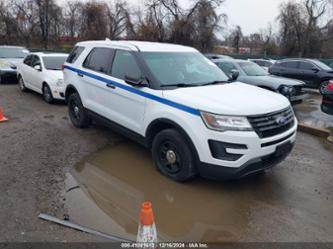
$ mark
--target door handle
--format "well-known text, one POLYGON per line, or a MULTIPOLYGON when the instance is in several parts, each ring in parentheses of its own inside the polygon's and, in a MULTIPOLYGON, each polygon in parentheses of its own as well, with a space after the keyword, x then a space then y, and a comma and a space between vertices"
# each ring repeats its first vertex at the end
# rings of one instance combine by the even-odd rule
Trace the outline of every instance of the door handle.
POLYGON ((115 89, 116 87, 112 84, 106 84, 106 85, 108 88, 115 89))
POLYGON ((78 73, 76 74, 80 77, 84 77, 84 75, 80 73, 78 73))

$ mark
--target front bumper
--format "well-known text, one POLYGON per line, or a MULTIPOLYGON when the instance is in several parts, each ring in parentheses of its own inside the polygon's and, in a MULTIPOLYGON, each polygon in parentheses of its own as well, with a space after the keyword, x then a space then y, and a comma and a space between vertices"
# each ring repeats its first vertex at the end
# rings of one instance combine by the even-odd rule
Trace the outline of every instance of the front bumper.
POLYGON ((297 128, 298 124, 296 118, 293 127, 284 132, 271 137, 261 138, 253 131, 249 132, 237 131, 218 132, 206 129, 203 135, 195 140, 195 144, 199 157, 198 169, 200 174, 204 177, 214 179, 230 179, 239 178, 272 167, 282 161, 289 154, 296 139, 297 128), (284 151, 283 155, 277 155, 278 148, 283 145, 288 143, 292 145, 284 151), (212 140, 221 143, 222 152, 211 146, 209 142, 212 140), (223 145, 227 146, 223 149, 223 145))
POLYGON ((242 178, 268 169, 273 167, 285 159, 289 154, 291 152, 294 145, 294 142, 289 141, 276 148, 284 148, 281 150, 277 150, 273 153, 266 156, 261 157, 253 159, 245 163, 245 164, 238 168, 225 167, 221 166, 213 165, 205 163, 201 163, 198 167, 199 172, 202 177, 214 180, 229 180, 242 178))
POLYGON ((300 94, 302 95, 298 95, 289 97, 290 102, 293 103, 301 103, 307 96, 307 94, 300 94))
POLYGON ((65 91, 65 87, 61 86, 52 86, 51 89, 53 97, 54 98, 60 100, 65 100, 65 96, 64 95, 65 91))
POLYGON ((17 79, 17 74, 16 70, 0 70, 1 82, 1 83, 6 84, 12 83, 16 83, 18 82, 17 79))

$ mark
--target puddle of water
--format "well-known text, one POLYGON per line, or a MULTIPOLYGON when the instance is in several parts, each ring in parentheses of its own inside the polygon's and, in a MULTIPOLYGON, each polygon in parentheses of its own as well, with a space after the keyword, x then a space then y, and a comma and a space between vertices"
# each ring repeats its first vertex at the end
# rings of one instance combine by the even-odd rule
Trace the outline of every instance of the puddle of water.
MULTIPOLYGON (((161 175, 153 166, 150 153, 136 144, 126 143, 103 150, 92 156, 86 158, 80 163, 76 165, 71 175, 68 176, 67 189, 79 184, 82 188, 75 188, 67 194, 67 203, 71 220, 77 221, 79 224, 94 228, 100 231, 129 239, 135 240, 137 231, 140 206, 142 202, 148 200, 152 202, 160 241, 238 241, 241 233, 246 228, 249 221, 249 210, 255 199, 246 185, 253 185, 253 181, 260 184, 256 186, 252 186, 252 190, 260 187, 261 183, 267 182, 264 177, 256 177, 243 181, 242 184, 230 183, 221 184, 198 179, 187 184, 176 183, 161 175)), ((274 192, 274 181, 265 186, 266 190, 274 192)), ((278 196, 284 192, 280 190, 276 195, 278 196)))
MULTIPOLYGON (((317 179, 307 180, 305 186, 301 181, 296 183, 294 179, 299 179, 299 172, 286 171, 280 169, 266 175, 249 178, 238 181, 220 183, 201 179, 183 184, 174 182, 163 176, 153 166, 150 153, 140 146, 130 142, 126 142, 109 147, 86 158, 75 166, 67 177, 67 187, 66 202, 70 221, 102 232, 135 241, 138 226, 139 212, 142 201, 152 201, 159 241, 183 241, 230 242, 241 241, 256 233, 263 233, 253 229, 254 224, 266 224, 268 230, 275 231, 281 228, 269 226, 271 219, 279 219, 274 217, 276 208, 283 209, 286 214, 293 218, 288 219, 288 226, 301 228, 319 220, 326 226, 325 219, 312 212, 318 208, 318 203, 313 201, 311 194, 313 188, 317 183, 317 179), (291 207, 302 215, 295 219, 294 214, 289 214, 291 207)), ((322 214, 330 213, 330 208, 324 205, 320 205, 322 214)))
POLYGON ((328 128, 333 126, 333 116, 323 113, 320 108, 322 98, 321 95, 313 93, 309 93, 307 97, 304 99, 303 103, 298 105, 294 106, 294 108, 296 115, 299 120, 300 121, 309 125, 310 125, 322 128, 328 128))

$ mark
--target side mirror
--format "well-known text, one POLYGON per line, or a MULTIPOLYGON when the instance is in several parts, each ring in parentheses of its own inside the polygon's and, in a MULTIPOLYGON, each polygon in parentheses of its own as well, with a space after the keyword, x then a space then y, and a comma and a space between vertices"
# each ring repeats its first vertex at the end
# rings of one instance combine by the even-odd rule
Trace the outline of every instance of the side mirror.
POLYGON ((42 71, 41 65, 39 64, 38 64, 33 67, 33 68, 38 71, 42 71))
POLYGON ((132 75, 126 74, 125 77, 125 82, 133 86, 141 87, 145 87, 149 85, 148 84, 146 80, 141 76, 137 75, 132 75))
POLYGON ((312 71, 316 73, 320 72, 318 71, 320 70, 316 67, 312 67, 312 71))
POLYGON ((234 69, 235 70, 231 70, 230 80, 231 79, 233 81, 237 80, 237 79, 239 76, 239 71, 234 69))

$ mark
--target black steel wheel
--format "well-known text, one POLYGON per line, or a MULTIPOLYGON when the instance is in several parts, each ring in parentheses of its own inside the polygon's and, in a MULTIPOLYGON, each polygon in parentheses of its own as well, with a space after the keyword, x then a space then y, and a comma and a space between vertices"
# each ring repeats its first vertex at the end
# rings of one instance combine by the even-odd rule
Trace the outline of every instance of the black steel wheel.
POLYGON ((152 154, 155 165, 159 171, 163 174, 176 181, 182 182, 188 180, 192 178, 196 175, 196 167, 193 153, 190 145, 186 139, 175 129, 166 129, 157 134, 155 138, 152 145, 152 154))

